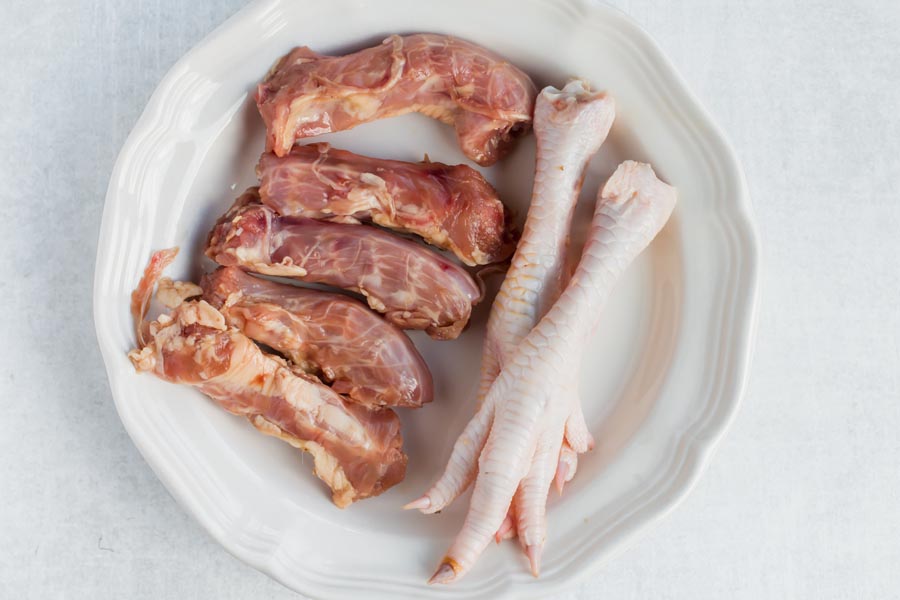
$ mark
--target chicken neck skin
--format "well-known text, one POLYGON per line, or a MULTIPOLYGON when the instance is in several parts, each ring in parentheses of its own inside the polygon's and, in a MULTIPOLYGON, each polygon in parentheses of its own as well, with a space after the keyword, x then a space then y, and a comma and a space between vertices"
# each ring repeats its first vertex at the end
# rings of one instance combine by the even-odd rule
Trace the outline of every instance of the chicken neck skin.
POLYGON ((264 353, 247 337, 235 329, 227 326, 221 313, 204 301, 187 301, 145 326, 144 318, 155 280, 176 254, 170 250, 155 254, 134 294, 132 306, 138 333, 139 347, 128 354, 138 372, 151 372, 162 380, 194 386, 230 413, 247 417, 254 426, 313 455, 316 475, 331 488, 333 503, 342 508, 357 500, 379 494, 404 479, 407 459, 402 450, 399 418, 389 409, 374 411, 345 402, 338 394, 312 377, 296 373, 281 360, 264 353))
POLYGON ((203 298, 222 313, 227 323, 237 328, 250 338, 279 352, 296 365, 328 382, 334 390, 355 402, 371 407, 388 406, 418 407, 433 399, 433 385, 430 371, 413 344, 404 333, 371 311, 362 303, 346 296, 269 281, 249 274, 236 267, 221 267, 201 280, 203 298))
POLYGON ((209 236, 206 251, 208 256, 223 266, 237 266, 253 272, 330 285, 363 294, 371 308, 384 314, 387 320, 404 329, 422 329, 435 339, 455 339, 468 323, 472 308, 481 298, 481 289, 465 270, 439 254, 417 243, 369 226, 324 222, 302 217, 282 217, 260 203, 257 188, 249 188, 219 221, 209 236))
POLYGON ((408 162, 367 157, 321 143, 293 147, 287 155, 280 157, 271 152, 263 153, 257 168, 262 202, 283 216, 302 216, 346 222, 371 221, 381 226, 418 235, 435 246, 452 251, 461 261, 470 266, 499 262, 508 258, 515 248, 516 237, 510 215, 492 187, 477 171, 466 165, 448 165, 437 162, 408 162))
POLYGON ((461 149, 468 158, 483 166, 490 166, 506 153, 515 139, 529 129, 536 90, 534 84, 525 73, 493 53, 477 45, 445 35, 416 34, 405 36, 392 35, 379 45, 340 57, 324 56, 304 47, 296 48, 280 59, 257 89, 256 102, 267 129, 267 149, 283 157, 298 139, 351 128, 365 122, 412 112, 418 112, 454 126, 461 149))

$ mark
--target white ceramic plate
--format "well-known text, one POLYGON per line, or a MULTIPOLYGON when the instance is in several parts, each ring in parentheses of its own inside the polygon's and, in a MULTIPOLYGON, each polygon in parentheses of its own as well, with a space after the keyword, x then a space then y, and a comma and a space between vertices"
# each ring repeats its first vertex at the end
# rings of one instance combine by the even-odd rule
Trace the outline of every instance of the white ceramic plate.
MULTIPOLYGON (((162 81, 121 152, 109 185, 98 251, 95 286, 95 322, 117 409, 135 444, 170 492, 231 553, 294 589, 318 598, 423 597, 481 598, 546 596, 583 574, 673 507, 693 484, 736 409, 746 378, 753 330, 758 254, 747 189, 733 152, 652 40, 624 15, 612 9, 576 0, 457 0, 440 4, 415 0, 261 0, 242 10, 179 61, 162 81), (578 474, 561 499, 551 494, 548 537, 541 579, 532 579, 516 543, 490 546, 469 576, 449 587, 428 587, 424 583, 461 524, 468 495, 440 515, 426 516, 399 510, 439 475, 453 441, 471 415, 481 340, 489 303, 479 306, 470 329, 457 341, 437 343, 415 333, 413 337, 435 374, 436 402, 418 411, 403 411, 405 446, 410 458, 407 480, 382 496, 338 511, 311 470, 311 461, 287 445, 259 434, 245 421, 227 414, 197 392, 135 373, 125 354, 134 344, 128 298, 152 250, 179 245, 183 251, 169 275, 196 278, 202 268, 200 246, 212 222, 254 178, 253 168, 263 145, 263 129, 250 94, 276 57, 302 43, 327 54, 379 43, 388 34, 422 31, 450 33, 494 49, 531 74, 540 87, 578 75, 615 95, 619 112, 609 140, 591 165, 576 219, 576 242, 584 236, 597 187, 622 159, 645 160, 680 191, 679 204, 668 227, 628 272, 605 311, 601 331, 584 357, 581 387, 585 412, 599 446, 581 461, 578 474)), ((434 160, 463 162, 451 128, 411 114, 324 137, 336 146, 384 157, 419 160, 426 151, 434 160)), ((534 155, 532 136, 496 167, 481 170, 523 217, 530 193, 534 155)))

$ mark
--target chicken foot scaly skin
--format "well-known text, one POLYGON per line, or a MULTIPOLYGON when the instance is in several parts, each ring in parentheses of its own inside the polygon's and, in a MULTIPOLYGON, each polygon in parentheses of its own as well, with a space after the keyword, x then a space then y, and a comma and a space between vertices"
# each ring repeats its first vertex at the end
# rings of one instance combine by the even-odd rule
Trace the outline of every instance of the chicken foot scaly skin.
MULTIPOLYGON (((534 128, 537 140, 537 160, 532 198, 523 234, 510 268, 491 310, 482 357, 482 366, 477 398, 479 407, 506 360, 558 297, 572 269, 566 264, 568 236, 586 165, 606 139, 615 115, 614 100, 603 92, 592 92, 583 81, 570 81, 561 91, 549 86, 538 95, 535 107, 534 128)), ((472 420, 455 445, 445 472, 426 494, 407 506, 431 513, 441 510, 466 489, 474 479, 477 471, 476 460, 491 424, 489 411, 483 411, 472 420)), ((593 444, 580 413, 580 403, 575 402, 570 438, 564 444, 559 467, 561 483, 574 474, 575 452, 584 452, 593 444)), ((527 495, 524 489, 514 504, 524 504, 518 513, 521 519, 533 519, 532 510, 524 506, 527 495)), ((518 522, 510 519, 509 527, 497 532, 499 538, 514 534, 518 522)), ((565 393, 574 398, 578 392, 574 384, 565 393)))
POLYGON ((494 535, 503 531, 504 519, 515 496, 522 498, 515 511, 520 538, 533 565, 538 565, 546 533, 545 504, 551 482, 558 469, 562 440, 568 436, 570 414, 581 414, 573 409, 578 400, 568 394, 559 394, 559 383, 574 380, 583 351, 599 320, 600 311, 619 276, 661 230, 675 206, 676 190, 658 180, 649 165, 628 161, 621 165, 602 189, 594 213, 590 234, 578 267, 560 298, 512 354, 491 386, 474 421, 487 421, 489 432, 481 445, 473 494, 465 523, 430 582, 446 584, 466 574, 494 535), (535 506, 539 518, 523 520, 520 511, 535 506))
POLYGON ((532 198, 522 237, 512 261, 511 266, 492 307, 483 353, 478 398, 482 399, 504 361, 550 307, 561 292, 567 277, 566 260, 569 230, 587 163, 605 141, 615 116, 614 100, 604 93, 591 91, 583 81, 570 81, 561 91, 549 86, 542 90, 536 102, 534 127, 537 140, 537 160, 532 198))

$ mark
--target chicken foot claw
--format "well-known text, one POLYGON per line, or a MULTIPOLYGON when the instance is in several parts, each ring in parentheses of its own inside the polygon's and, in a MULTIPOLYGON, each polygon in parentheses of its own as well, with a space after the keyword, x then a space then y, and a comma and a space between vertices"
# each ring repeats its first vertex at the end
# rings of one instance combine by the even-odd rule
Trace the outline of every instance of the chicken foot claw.
POLYGON ((405 505, 404 510, 417 509, 424 514, 432 514, 441 510, 448 505, 457 497, 468 489, 477 474, 477 461, 488 435, 493 417, 492 406, 482 406, 468 424, 455 443, 450 458, 443 474, 423 496, 405 505))
POLYGON ((568 443, 567 441, 563 441, 560 452, 559 460, 554 480, 554 484, 559 495, 562 494, 565 483, 569 482, 574 476, 577 470, 578 458, 577 454, 568 443))
POLYGON ((528 474, 522 482, 514 500, 517 516, 517 535, 529 561, 532 574, 537 578, 540 568, 540 560, 546 536, 546 502, 551 484, 557 472, 563 437, 562 433, 563 423, 555 423, 544 432, 539 442, 528 474))

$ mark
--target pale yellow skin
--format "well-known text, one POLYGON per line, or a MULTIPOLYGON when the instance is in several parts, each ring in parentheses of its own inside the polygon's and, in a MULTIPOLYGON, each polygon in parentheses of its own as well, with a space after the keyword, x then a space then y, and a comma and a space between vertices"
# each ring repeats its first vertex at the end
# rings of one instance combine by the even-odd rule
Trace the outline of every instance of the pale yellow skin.
MULTIPOLYGON (((538 150, 533 193, 523 234, 507 275, 492 307, 483 352, 477 404, 482 406, 485 395, 505 362, 522 340, 559 296, 570 272, 566 259, 569 232, 586 165, 605 140, 615 117, 614 100, 606 94, 591 91, 584 82, 575 80, 560 90, 550 87, 544 89, 536 99, 534 125, 538 150)), ((481 409, 459 438, 443 475, 421 499, 409 505, 430 513, 441 510, 470 485, 478 471, 477 460, 491 425, 492 411, 481 409)), ((544 477, 536 473, 522 487, 498 536, 512 536, 518 524, 524 533, 535 528, 528 523, 535 523, 540 517, 537 510, 525 508, 526 488, 533 487, 544 477)), ((591 442, 580 413, 580 405, 576 402, 577 411, 572 420, 572 437, 582 453, 591 442)), ((574 452, 568 442, 559 454, 563 480, 574 475, 574 452)), ((578 394, 573 384, 565 393, 575 398, 578 394)))
MULTIPOLYGON (((431 582, 449 583, 467 572, 503 523, 512 502, 520 539, 536 575, 539 568, 540 554, 546 534, 545 506, 550 485, 559 468, 565 440, 576 452, 586 449, 590 436, 583 422, 578 398, 558 383, 577 380, 580 356, 595 327, 600 310, 621 273, 659 232, 673 211, 676 195, 674 189, 658 180, 649 165, 629 161, 621 165, 600 192, 588 241, 578 267, 559 299, 504 360, 477 413, 454 449, 454 457, 466 459, 476 446, 477 463, 474 491, 465 523, 431 582)), ((472 465, 460 461, 447 467, 455 475, 442 477, 440 491, 458 492, 466 486, 453 483, 463 481, 472 465)), ((418 501, 419 508, 431 512, 436 504, 430 495, 437 485, 418 501)), ((446 495, 439 498, 446 505, 446 495)))

